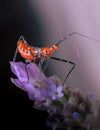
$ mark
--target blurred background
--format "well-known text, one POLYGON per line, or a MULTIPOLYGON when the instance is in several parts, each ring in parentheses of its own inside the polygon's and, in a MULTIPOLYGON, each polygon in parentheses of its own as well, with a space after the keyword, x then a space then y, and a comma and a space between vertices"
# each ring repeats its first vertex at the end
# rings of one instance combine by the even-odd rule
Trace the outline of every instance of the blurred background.
MULTIPOLYGON (((2 126, 5 128, 7 123, 8 129, 13 128, 12 123, 17 129, 25 127, 29 129, 35 129, 35 127, 39 128, 48 129, 45 125, 45 118, 47 117, 47 113, 42 112, 34 110, 32 106, 33 106, 33 102, 28 99, 27 93, 21 90, 11 83, 10 79, 13 75, 10 69, 9 63, 13 58, 16 49, 17 41, 20 35, 23 35, 28 43, 33 46, 41 47, 44 46, 51 46, 56 43, 60 40, 65 36, 73 32, 78 32, 91 37, 95 39, 100 40, 100 4, 99 0, 86 0, 82 1, 78 0, 74 1, 74 0, 23 0, 14 0, 16 1, 10 0, 8 1, 4 0, 0 0, 0 42, 1 42, 0 46, 1 65, 0 63, 1 76, 0 80, 1 84, 0 90, 1 102, 1 114, 2 112, 1 120, 1 124, 6 123, 2 126)), ((59 51, 54 55, 57 57, 75 62, 76 66, 74 70, 68 78, 66 84, 71 87, 78 87, 82 90, 83 94, 90 92, 94 94, 95 101, 98 97, 99 100, 100 90, 100 56, 99 58, 100 52, 100 43, 88 39, 77 35, 74 35, 70 38, 71 42, 67 40, 60 44, 59 51)), ((66 75, 66 74, 70 68, 69 64, 67 65, 60 62, 50 60, 48 67, 46 70, 47 75, 57 74, 62 80, 66 75)), ((17 61, 24 60, 18 54, 17 61)))
MULTIPOLYGON (((0 97, 1 101, 0 110, 0 116, 1 122, 0 124, 3 129, 7 128, 8 129, 22 129, 24 128, 29 129, 33 129, 37 128, 37 129, 41 128, 46 129, 45 123, 45 119, 46 115, 42 112, 37 111, 33 109, 33 102, 31 102, 28 98, 27 93, 19 89, 14 85, 11 83, 10 78, 14 76, 11 72, 10 67, 9 61, 12 61, 16 48, 17 42, 20 36, 22 34, 29 43, 30 44, 34 46, 43 46, 41 45, 44 41, 43 38, 43 25, 41 24, 41 20, 37 12, 37 10, 31 7, 30 8, 31 4, 28 0, 18 0, 12 1, 14 0, 5 1, 7 0, 3 0, 1 1, 0 2, 0 45, 1 45, 0 49, 1 61, 0 70, 1 76, 0 80, 1 84, 0 87, 0 97)), ((22 60, 24 61, 19 55, 16 60, 18 61, 22 60)))

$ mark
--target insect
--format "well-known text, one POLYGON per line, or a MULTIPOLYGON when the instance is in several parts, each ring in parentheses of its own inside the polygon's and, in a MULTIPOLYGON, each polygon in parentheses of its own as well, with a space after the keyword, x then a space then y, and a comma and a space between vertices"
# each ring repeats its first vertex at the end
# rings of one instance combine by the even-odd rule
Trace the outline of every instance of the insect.
POLYGON ((66 80, 75 67, 75 63, 71 61, 62 59, 61 58, 53 57, 52 54, 56 52, 58 49, 59 51, 59 45, 64 41, 73 35, 77 35, 87 38, 91 40, 93 40, 97 42, 98 42, 98 41, 92 38, 82 34, 80 33, 75 32, 71 33, 67 36, 63 38, 63 39, 59 41, 55 44, 54 44, 50 47, 42 47, 42 48, 30 46, 26 41, 23 36, 20 37, 17 43, 17 46, 13 60, 14 61, 15 61, 17 53, 18 51, 22 57, 27 60, 31 62, 35 62, 39 61, 39 65, 43 65, 41 64, 46 60, 50 58, 51 59, 60 61, 71 64, 72 66, 68 73, 67 74, 63 81, 63 85, 64 84, 66 80))

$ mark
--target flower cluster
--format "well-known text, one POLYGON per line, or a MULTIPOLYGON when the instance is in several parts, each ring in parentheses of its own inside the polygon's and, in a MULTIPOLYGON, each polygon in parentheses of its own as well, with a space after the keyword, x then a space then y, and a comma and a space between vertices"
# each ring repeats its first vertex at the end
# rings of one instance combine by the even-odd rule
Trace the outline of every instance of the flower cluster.
POLYGON ((95 130, 95 126, 97 122, 98 114, 100 117, 97 106, 92 103, 92 95, 93 94, 89 93, 85 96, 82 95, 79 88, 72 89, 72 88, 65 86, 67 85, 62 85, 62 83, 58 77, 56 76, 46 77, 44 73, 42 72, 41 68, 34 63, 25 64, 21 62, 10 62, 12 72, 18 77, 16 79, 11 77, 11 80, 14 84, 28 93, 29 99, 33 101, 34 103, 34 108, 39 110, 43 110, 48 112, 48 118, 46 124, 50 127, 52 127, 52 130, 56 130, 58 128, 69 130, 95 130))

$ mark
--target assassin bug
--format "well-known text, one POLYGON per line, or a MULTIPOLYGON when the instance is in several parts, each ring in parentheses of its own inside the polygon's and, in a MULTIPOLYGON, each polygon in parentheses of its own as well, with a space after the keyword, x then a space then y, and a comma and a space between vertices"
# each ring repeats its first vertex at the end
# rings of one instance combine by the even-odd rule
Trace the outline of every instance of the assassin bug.
POLYGON ((63 38, 63 39, 59 41, 55 44, 50 47, 44 47, 40 48, 31 46, 28 44, 27 43, 23 36, 20 37, 17 43, 17 47, 16 50, 13 60, 14 62, 18 51, 22 57, 27 60, 33 62, 31 61, 35 62, 39 61, 39 65, 40 65, 44 62, 43 61, 48 59, 49 58, 51 59, 60 61, 71 64, 72 66, 72 67, 68 73, 67 74, 64 80, 63 79, 63 84, 64 84, 66 80, 75 67, 75 63, 71 61, 62 59, 61 58, 53 57, 52 54, 56 52, 59 48, 59 45, 64 41, 73 35, 77 35, 87 38, 91 40, 93 40, 97 42, 100 42, 92 38, 82 34, 76 32, 72 32, 74 33, 71 33, 67 36, 63 38))

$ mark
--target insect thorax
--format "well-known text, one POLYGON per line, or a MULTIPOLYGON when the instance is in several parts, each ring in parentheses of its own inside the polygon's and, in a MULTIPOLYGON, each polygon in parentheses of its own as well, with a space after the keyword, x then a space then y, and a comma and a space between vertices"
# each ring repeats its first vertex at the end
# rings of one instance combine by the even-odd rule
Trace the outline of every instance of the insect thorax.
POLYGON ((42 49, 40 48, 35 48, 34 55, 34 57, 35 59, 43 57, 42 56, 42 49))

